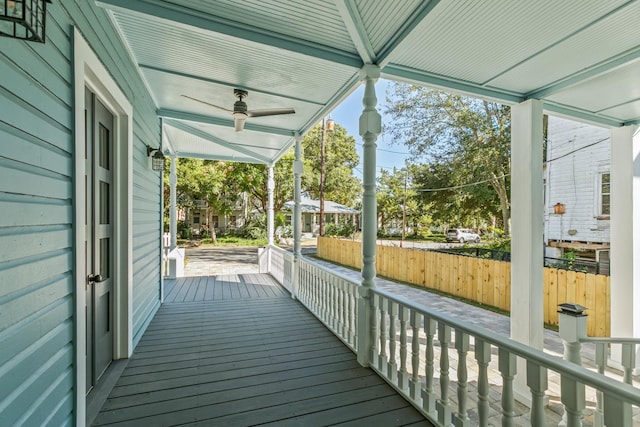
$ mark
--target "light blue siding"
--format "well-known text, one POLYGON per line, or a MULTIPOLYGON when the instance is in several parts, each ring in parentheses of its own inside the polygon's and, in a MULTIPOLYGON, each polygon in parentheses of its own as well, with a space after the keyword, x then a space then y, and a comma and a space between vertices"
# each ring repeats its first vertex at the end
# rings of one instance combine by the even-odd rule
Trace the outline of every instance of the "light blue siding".
POLYGON ((0 39, 0 385, 0 425, 74 425, 75 354, 74 335, 75 280, 74 191, 74 127, 73 26, 77 27, 133 105, 133 307, 133 330, 136 343, 159 304, 161 205, 161 180, 157 173, 148 169, 145 145, 160 146, 160 124, 155 112, 156 108, 104 10, 85 0, 67 0, 49 4, 47 20, 47 40, 45 44, 29 43, 4 38, 0 39))

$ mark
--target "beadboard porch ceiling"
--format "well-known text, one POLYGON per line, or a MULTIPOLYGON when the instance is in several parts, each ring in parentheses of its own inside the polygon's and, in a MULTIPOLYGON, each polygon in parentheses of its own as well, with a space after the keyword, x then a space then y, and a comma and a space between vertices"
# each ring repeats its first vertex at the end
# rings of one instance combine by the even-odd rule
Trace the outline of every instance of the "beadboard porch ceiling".
POLYGON ((429 86, 513 104, 529 99, 542 99, 547 112, 607 126, 640 123, 640 0, 542 0, 531 2, 433 0, 429 1, 347 0, 189 0, 98 0, 116 24, 155 100, 163 125, 165 155, 271 164, 293 145, 295 135, 307 132, 361 84, 361 67, 367 63, 379 64, 382 78, 429 86), (188 96, 231 109, 235 100, 233 88, 248 90, 248 109, 295 108, 294 115, 247 118, 244 132, 235 132, 230 114, 192 100, 188 96))

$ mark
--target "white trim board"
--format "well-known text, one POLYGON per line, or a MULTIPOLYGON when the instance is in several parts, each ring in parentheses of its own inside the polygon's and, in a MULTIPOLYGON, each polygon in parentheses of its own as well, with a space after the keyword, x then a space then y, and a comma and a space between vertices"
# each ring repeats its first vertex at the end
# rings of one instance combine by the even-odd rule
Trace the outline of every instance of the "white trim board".
POLYGON ((86 422, 86 359, 85 355, 86 339, 85 303, 86 297, 86 285, 85 254, 83 250, 85 234, 84 214, 85 198, 85 164, 80 155, 84 150, 85 124, 84 119, 85 87, 89 88, 114 115, 116 123, 115 146, 115 175, 116 185, 114 197, 115 252, 114 325, 114 359, 128 358, 133 351, 132 312, 132 231, 133 177, 132 154, 133 132, 133 110, 132 105, 98 58, 77 28, 74 28, 73 54, 74 58, 75 154, 74 189, 75 277, 76 288, 75 327, 76 362, 75 367, 75 384, 76 426, 84 426, 86 422))

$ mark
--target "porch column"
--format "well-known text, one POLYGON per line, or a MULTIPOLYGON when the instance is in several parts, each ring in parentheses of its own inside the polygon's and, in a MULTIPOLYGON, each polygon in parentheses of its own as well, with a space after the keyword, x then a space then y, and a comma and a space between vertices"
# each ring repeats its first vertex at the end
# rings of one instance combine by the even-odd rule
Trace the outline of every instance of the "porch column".
MULTIPOLYGON (((640 143, 640 134, 636 126, 627 126, 611 130, 611 158, 610 181, 611 185, 610 214, 610 229, 611 247, 610 251, 611 337, 640 337, 640 311, 633 307, 640 307, 640 143)), ((611 358, 614 365, 621 363, 621 346, 612 346, 611 358)))
POLYGON ((274 190, 275 186, 274 177, 274 170, 273 165, 270 165, 268 169, 268 181, 267 185, 268 193, 268 199, 267 222, 267 229, 268 245, 274 245, 274 190))
POLYGON ((177 245, 177 198, 176 194, 177 180, 177 158, 174 154, 170 158, 170 208, 169 206, 170 214, 170 246, 172 251, 177 245))
POLYGON ((375 84, 380 74, 379 66, 366 64, 361 71, 365 84, 363 103, 364 109, 359 120, 359 131, 363 141, 363 212, 362 245, 363 264, 362 269, 362 285, 359 289, 358 349, 358 362, 364 366, 368 366, 372 359, 371 347, 377 338, 372 324, 371 289, 375 288, 375 278, 376 274, 375 265, 377 229, 376 174, 376 140, 381 131, 381 117, 376 108, 377 100, 375 92, 375 84))
POLYGON ((293 292, 292 297, 295 298, 297 294, 299 278, 299 260, 301 256, 302 217, 301 200, 301 180, 303 172, 303 152, 301 143, 302 137, 297 134, 295 143, 293 168, 294 176, 294 199, 293 228, 294 242, 293 251, 294 259, 292 276, 293 278, 293 292))
MULTIPOLYGON (((543 214, 544 210, 543 193, 543 117, 542 102, 538 100, 529 100, 512 107, 511 112, 512 137, 511 142, 511 308, 511 338, 536 349, 543 349, 544 306, 543 301, 543 214)), ((519 360, 514 390, 517 398, 525 403, 529 401, 529 390, 526 384, 526 373, 524 361, 519 360)))

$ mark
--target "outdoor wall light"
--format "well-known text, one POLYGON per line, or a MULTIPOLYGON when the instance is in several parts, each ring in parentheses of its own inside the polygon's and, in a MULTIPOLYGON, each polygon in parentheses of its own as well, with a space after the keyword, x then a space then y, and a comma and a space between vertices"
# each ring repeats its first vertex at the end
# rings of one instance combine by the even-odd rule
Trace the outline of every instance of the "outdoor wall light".
POLYGON ((46 3, 50 3, 50 0, 0 0, 0 36, 10 37, 30 41, 40 42, 45 43, 45 37, 46 3))
POLYGON ((159 148, 154 148, 148 145, 147 146, 147 156, 151 158, 152 165, 152 170, 155 171, 160 172, 164 170, 165 160, 164 156, 159 148))

